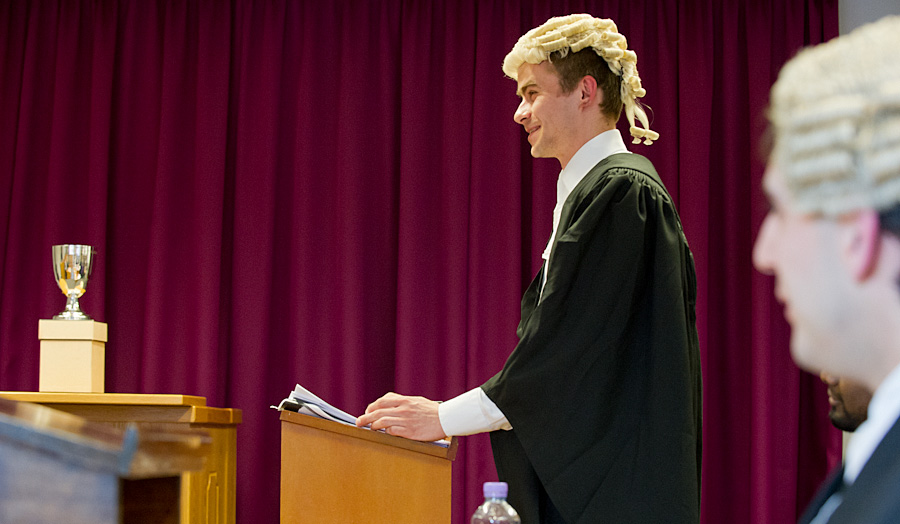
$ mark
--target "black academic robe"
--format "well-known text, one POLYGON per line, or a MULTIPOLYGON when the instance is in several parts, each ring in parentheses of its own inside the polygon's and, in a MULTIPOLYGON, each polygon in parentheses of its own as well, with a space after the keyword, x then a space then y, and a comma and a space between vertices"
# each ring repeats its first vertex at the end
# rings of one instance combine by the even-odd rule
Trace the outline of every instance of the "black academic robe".
POLYGON ((852 485, 844 487, 842 482, 843 468, 839 467, 832 471, 812 501, 804 514, 798 521, 802 524, 807 524, 813 520, 824 503, 839 488, 842 492, 842 501, 827 522, 831 524, 853 524, 857 523, 876 524, 895 524, 900 522, 900 420, 897 420, 873 452, 852 485))
POLYGON ((563 208, 542 297, 540 272, 525 293, 518 333, 520 341, 501 371, 481 387, 504 414, 514 430, 490 433, 499 478, 509 483, 510 503, 521 513, 523 524, 538 524, 547 496, 567 524, 699 523, 701 444, 701 373, 695 318, 696 286, 694 264, 675 207, 651 163, 641 155, 615 154, 599 162, 573 190, 563 208))

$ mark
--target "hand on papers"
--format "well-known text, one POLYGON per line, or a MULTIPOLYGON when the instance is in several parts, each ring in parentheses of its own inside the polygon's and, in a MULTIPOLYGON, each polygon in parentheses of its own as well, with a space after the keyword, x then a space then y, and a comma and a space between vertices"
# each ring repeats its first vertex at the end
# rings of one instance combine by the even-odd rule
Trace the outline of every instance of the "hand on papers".
POLYGON ((444 432, 439 420, 438 409, 439 403, 422 397, 415 397, 405 396, 394 393, 388 393, 368 406, 365 414, 357 419, 356 425, 362 427, 370 424, 373 430, 383 430, 388 434, 421 441, 433 441, 445 438, 444 432))

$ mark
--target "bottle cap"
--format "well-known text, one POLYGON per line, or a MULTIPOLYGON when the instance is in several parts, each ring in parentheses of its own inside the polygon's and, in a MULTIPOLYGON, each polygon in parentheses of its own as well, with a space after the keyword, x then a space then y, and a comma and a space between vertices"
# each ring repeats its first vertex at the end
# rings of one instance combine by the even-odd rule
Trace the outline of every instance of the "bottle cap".
POLYGON ((506 498, 508 494, 508 486, 506 482, 485 482, 483 486, 483 493, 485 498, 506 498))

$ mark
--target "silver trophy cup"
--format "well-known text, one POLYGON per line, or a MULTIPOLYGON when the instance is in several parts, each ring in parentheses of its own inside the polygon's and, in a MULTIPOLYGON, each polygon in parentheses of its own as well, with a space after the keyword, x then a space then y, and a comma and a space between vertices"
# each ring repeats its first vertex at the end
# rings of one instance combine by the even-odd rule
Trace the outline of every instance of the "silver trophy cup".
POLYGON ((54 275, 59 287, 68 298, 65 310, 52 318, 59 320, 90 320, 90 317, 81 311, 78 300, 85 292, 89 276, 91 272, 93 256, 95 252, 93 247, 87 245, 69 244, 52 246, 52 254, 54 275))

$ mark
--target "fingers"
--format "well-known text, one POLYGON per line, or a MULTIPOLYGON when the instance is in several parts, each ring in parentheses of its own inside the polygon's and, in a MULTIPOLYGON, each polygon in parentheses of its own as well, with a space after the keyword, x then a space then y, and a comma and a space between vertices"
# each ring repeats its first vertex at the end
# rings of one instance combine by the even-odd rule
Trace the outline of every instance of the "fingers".
POLYGON ((402 437, 415 440, 436 440, 443 437, 429 438, 423 438, 423 434, 421 430, 417 428, 415 424, 410 425, 409 422, 397 417, 382 417, 371 424, 371 429, 377 431, 381 430, 389 435, 402 437))
POLYGON ((391 435, 408 437, 411 433, 407 427, 404 419, 394 416, 390 416, 389 412, 381 411, 377 411, 362 416, 357 419, 356 425, 359 427, 369 426, 374 431, 382 430, 391 435))
POLYGON ((373 410, 357 418, 356 425, 360 427, 369 426, 374 430, 378 430, 393 426, 399 426, 404 425, 408 418, 404 416, 402 409, 395 407, 390 407, 373 410))
POLYGON ((358 427, 362 427, 369 426, 377 422, 383 415, 383 414, 376 412, 371 412, 357 418, 356 424, 358 427))
POLYGON ((392 429, 395 430, 389 434, 398 434, 395 432, 400 431, 404 424, 402 420, 396 417, 383 416, 373 421, 370 426, 372 430, 385 430, 392 429))
POLYGON ((397 407, 405 397, 392 392, 390 392, 368 405, 366 409, 367 414, 379 409, 383 409, 397 407))
POLYGON ((392 393, 388 393, 368 406, 365 414, 357 418, 356 425, 361 427, 369 425, 372 430, 383 430, 390 435, 399 436, 416 440, 437 440, 444 437, 443 429, 440 424, 437 403, 422 397, 410 397, 392 393))
POLYGON ((357 418, 356 426, 361 427, 369 425, 386 415, 383 411, 387 409, 391 409, 398 406, 403 397, 392 392, 390 392, 368 405, 365 411, 365 414, 357 418))

